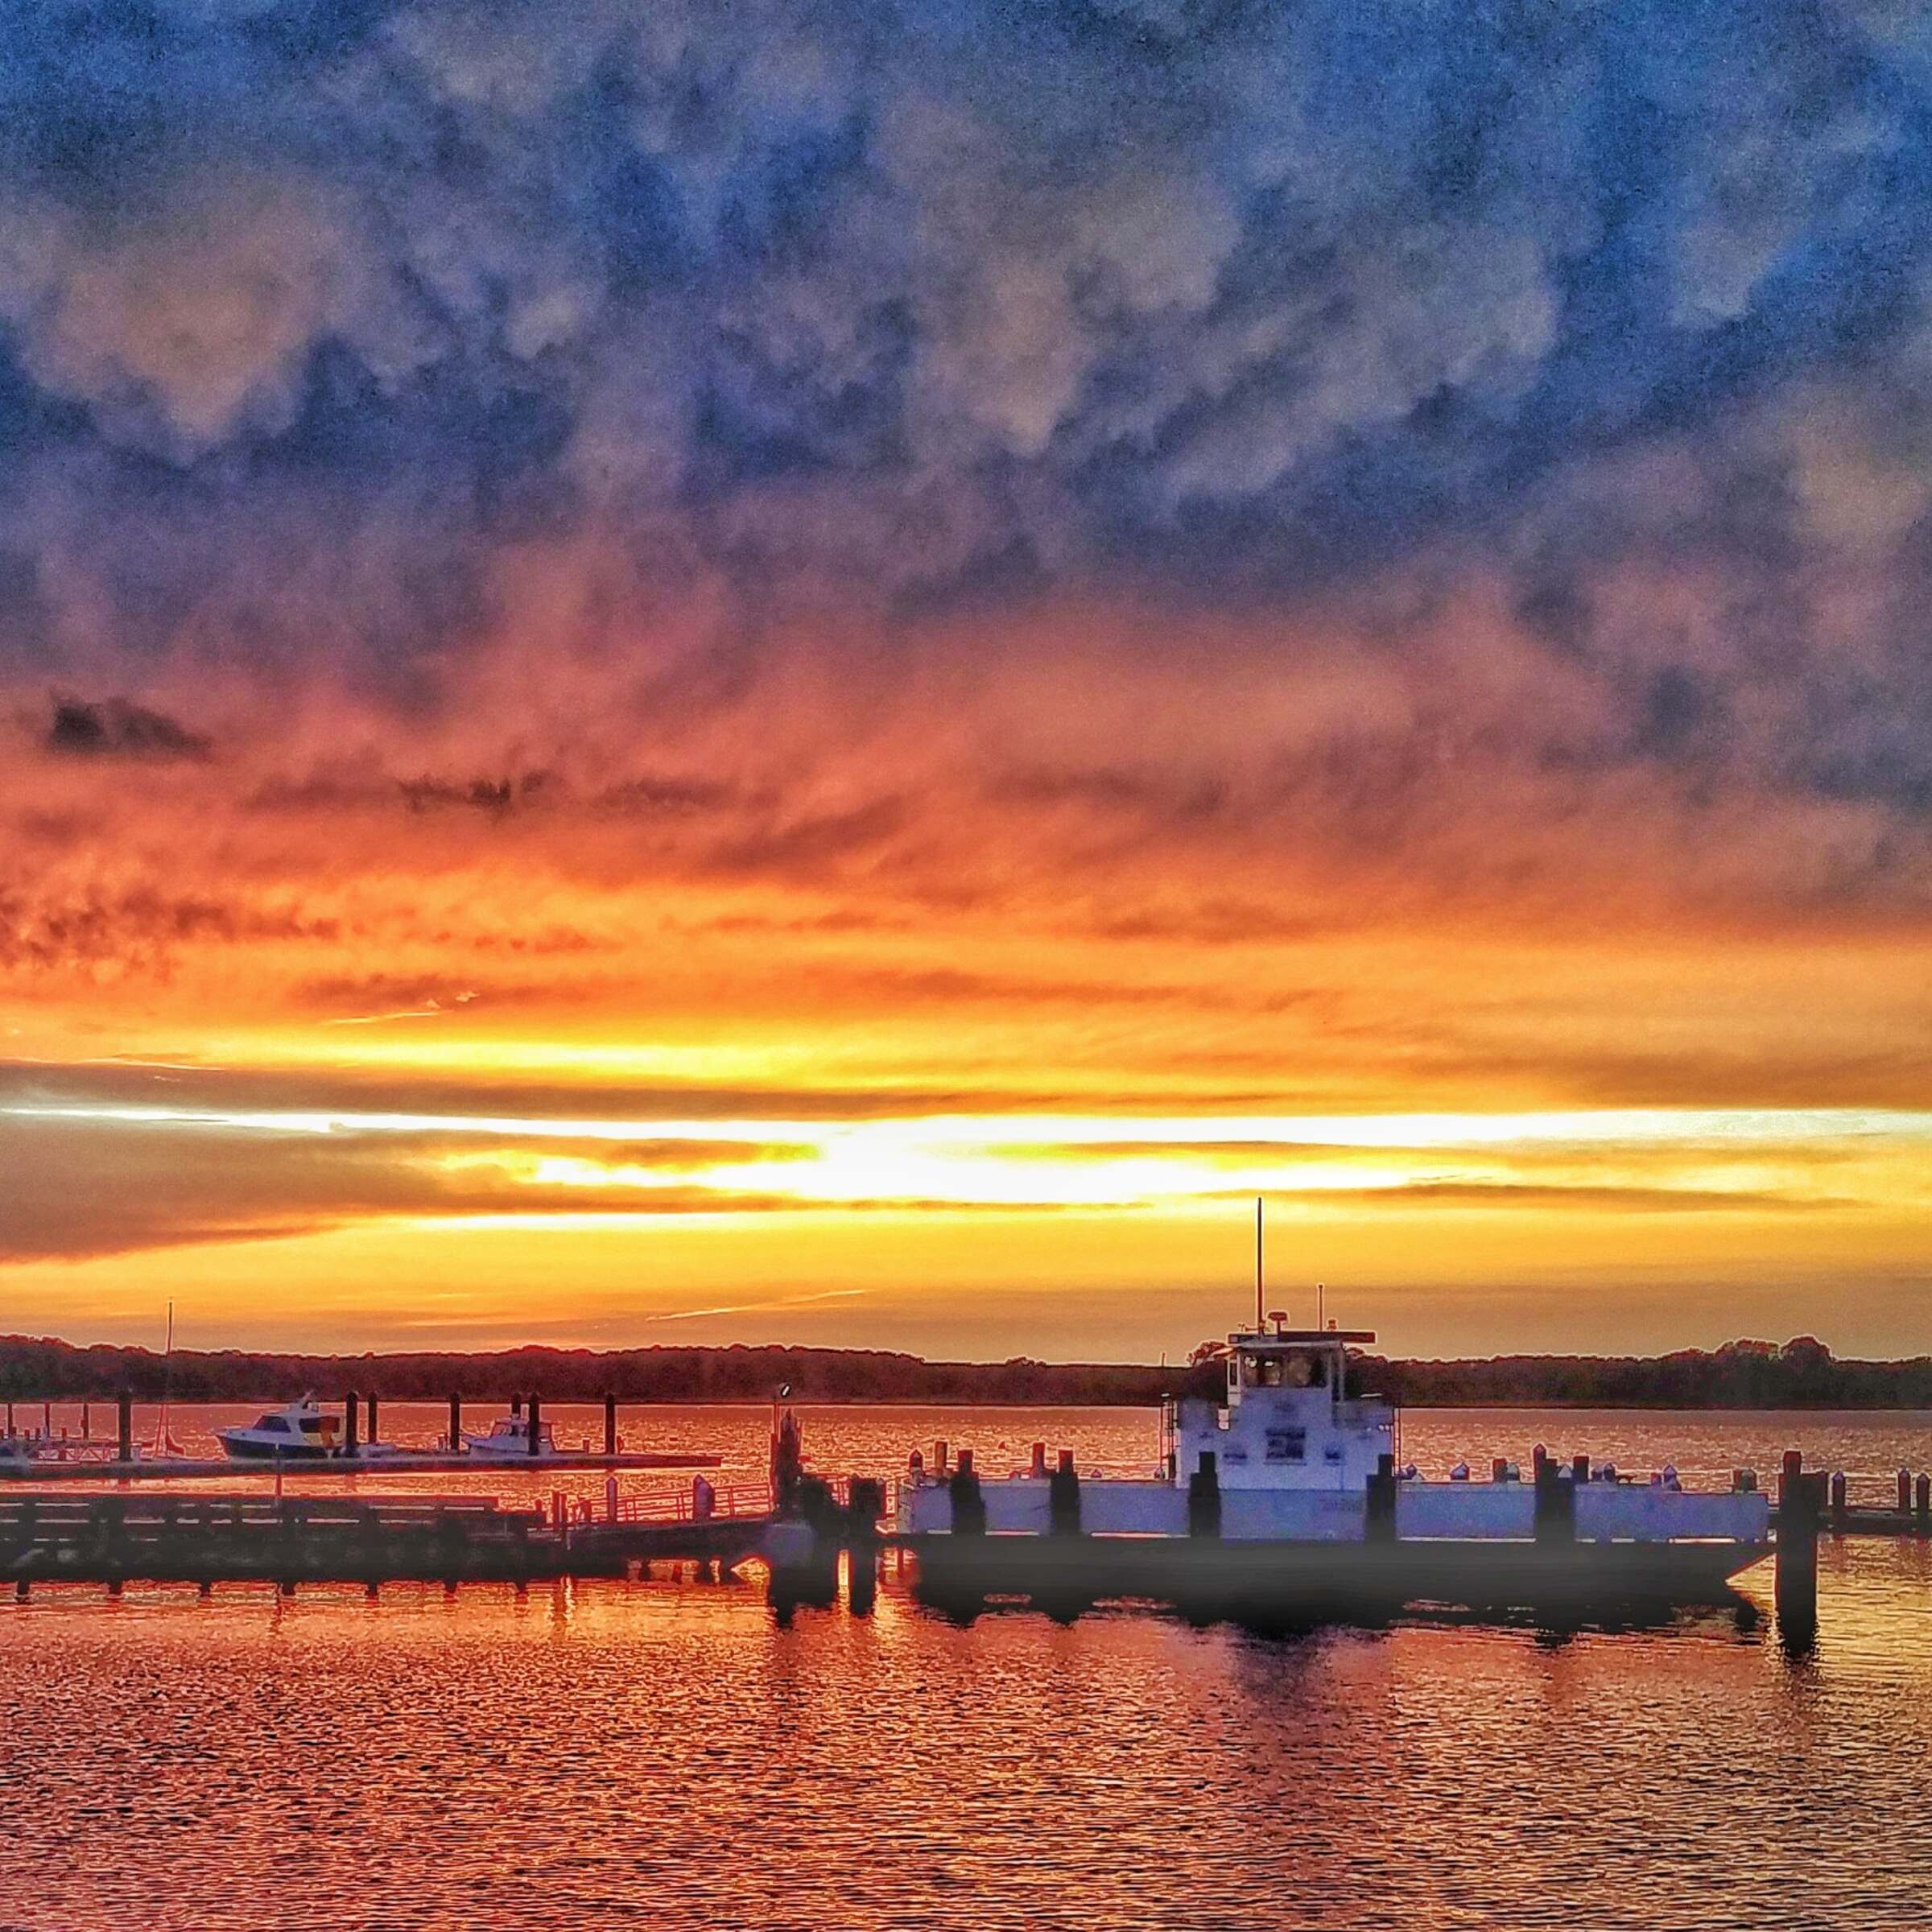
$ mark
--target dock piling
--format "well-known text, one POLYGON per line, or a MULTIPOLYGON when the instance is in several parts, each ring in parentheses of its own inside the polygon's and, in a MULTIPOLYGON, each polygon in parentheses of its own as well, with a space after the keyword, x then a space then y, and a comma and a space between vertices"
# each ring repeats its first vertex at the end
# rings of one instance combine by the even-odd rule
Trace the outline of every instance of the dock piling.
POLYGON ((960 1450, 956 1468, 949 1479, 948 1486, 952 1517, 951 1527, 953 1535, 985 1536, 987 1526, 986 1507, 979 1478, 973 1464, 973 1452, 969 1449, 960 1450))
POLYGON ((1063 1449, 1059 1452, 1058 1466, 1050 1478, 1049 1500, 1051 1531, 1055 1535, 1079 1535, 1081 1531, 1081 1508, 1080 1481, 1071 1450, 1063 1449))
POLYGON ((1834 1530, 1842 1532, 1846 1525, 1848 1515, 1848 1485, 1846 1473, 1841 1471, 1832 1473, 1830 1482, 1830 1508, 1834 1530))
POLYGON ((123 1464, 133 1461, 132 1397, 130 1393, 124 1391, 118 1397, 118 1458, 123 1464))
POLYGON ((533 1456, 540 1453, 540 1401, 537 1394, 532 1393, 527 1400, 527 1427, 526 1443, 528 1453, 533 1456))
POLYGON ((605 1455, 614 1456, 617 1451, 617 1405, 615 1393, 607 1393, 605 1397, 605 1455))
POLYGON ((1571 1542, 1575 1539, 1575 1489, 1574 1481, 1567 1480, 1561 1465, 1550 1459, 1540 1444, 1534 1453, 1534 1538, 1538 1544, 1571 1542))
POLYGON ((1808 1646, 1815 1632, 1817 1610, 1817 1549, 1824 1476, 1803 1472, 1802 1451, 1788 1449, 1782 1459, 1776 1558, 1775 1596, 1781 1632, 1786 1643, 1799 1649, 1808 1646))
POLYGON ((1921 1473, 1917 1479, 1915 1493, 1915 1525, 1918 1534, 1922 1537, 1932 1534, 1932 1475, 1921 1473))
POLYGON ((1897 1505, 1899 1513, 1902 1516, 1910 1513, 1913 1501, 1913 1488, 1911 1472, 1907 1468, 1901 1467, 1897 1472, 1897 1505))
POLYGON ((1220 1538, 1222 1529, 1222 1501, 1218 1472, 1218 1455, 1214 1451, 1199 1451, 1197 1468, 1189 1476, 1187 1508, 1188 1534, 1193 1538, 1220 1538))
POLYGON ((1047 1476, 1046 1449, 1043 1441, 1034 1441, 1031 1446, 1030 1475, 1034 1480, 1044 1480, 1047 1476))
POLYGON ((356 1453, 358 1447, 357 1429, 360 1401, 358 1393, 353 1389, 346 1394, 345 1406, 345 1426, 343 1445, 345 1452, 352 1456, 356 1453))
POLYGON ((462 1449, 461 1418, 462 1398, 459 1394, 452 1393, 448 1398, 448 1448, 452 1454, 462 1449))
POLYGON ((1368 1542, 1392 1542, 1397 1539, 1397 1484, 1393 1454, 1385 1452, 1379 1456, 1377 1472, 1367 1479, 1365 1499, 1364 1538, 1368 1542))
POLYGON ((373 1392, 366 1398, 366 1443, 372 1447, 378 1439, 378 1398, 373 1392))

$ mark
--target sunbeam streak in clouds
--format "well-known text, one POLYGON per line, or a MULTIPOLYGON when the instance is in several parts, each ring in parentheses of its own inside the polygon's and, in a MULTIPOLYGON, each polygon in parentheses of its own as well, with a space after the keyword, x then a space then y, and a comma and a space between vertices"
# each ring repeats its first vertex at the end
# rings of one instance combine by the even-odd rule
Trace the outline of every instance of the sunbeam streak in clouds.
POLYGON ((609 1337, 674 1318, 701 1335, 1087 1352, 1110 1282, 1109 1352, 1184 1349, 1241 1263, 1240 1196, 1277 1196, 1290 1269, 1356 1284, 1399 1349, 1674 1345, 1842 1313, 1844 1346, 1922 1347, 1932 1053, 1932 52, 1911 9, 1831 0, 1780 18, 1724 3, 1111 1, 508 4, 51 4, 7 8, 0 134, 0 1288, 13 1326, 101 1335, 175 1294, 243 1334, 330 1343, 464 1319, 609 1337))

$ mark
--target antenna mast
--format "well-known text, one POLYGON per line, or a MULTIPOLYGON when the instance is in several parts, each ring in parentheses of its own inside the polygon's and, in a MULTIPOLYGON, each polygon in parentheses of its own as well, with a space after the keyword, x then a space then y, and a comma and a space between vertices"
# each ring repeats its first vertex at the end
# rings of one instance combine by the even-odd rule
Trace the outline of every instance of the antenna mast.
POLYGON ((1265 1307, 1263 1228, 1263 1198, 1257 1195, 1256 1203, 1255 1232, 1255 1327, 1257 1334, 1265 1332, 1265 1307))

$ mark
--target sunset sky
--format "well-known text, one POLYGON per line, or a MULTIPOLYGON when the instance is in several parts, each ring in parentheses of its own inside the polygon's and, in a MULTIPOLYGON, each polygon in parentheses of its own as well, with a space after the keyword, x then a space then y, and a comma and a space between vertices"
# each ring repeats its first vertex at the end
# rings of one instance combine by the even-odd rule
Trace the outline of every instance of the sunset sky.
POLYGON ((1932 1351, 1932 32, 1906 0, 1756 6, 1591 0, 1081 0, 390 4, 386 0, 50 0, 6 10, 0 103, 0 1331, 155 1341, 167 1300, 195 1346, 800 1340, 980 1356, 1154 1357, 1227 1329, 1249 1308, 1252 1198, 1268 1197, 1272 1301, 1310 1318, 1314 1293, 1403 1354, 1656 1348, 1813 1331, 1846 1354, 1932 1351))

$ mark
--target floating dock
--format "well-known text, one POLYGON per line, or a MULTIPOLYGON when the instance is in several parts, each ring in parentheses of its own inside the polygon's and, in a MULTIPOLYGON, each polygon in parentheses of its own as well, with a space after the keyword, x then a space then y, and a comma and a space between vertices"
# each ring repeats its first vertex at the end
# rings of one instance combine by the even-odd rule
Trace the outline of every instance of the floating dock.
MULTIPOLYGON (((623 1450, 619 1445, 617 1397, 604 1397, 604 1449, 536 1448, 530 1453, 481 1452, 449 1446, 463 1443, 463 1397, 448 1397, 448 1430, 438 1447, 402 1447, 378 1443, 378 1398, 349 1393, 344 1400, 345 1422, 339 1444, 322 1455, 194 1457, 139 1452, 134 1442, 131 1397, 117 1398, 117 1433, 112 1437, 52 1435, 51 1426, 33 1434, 17 1434, 12 1426, 15 1401, 6 1403, 7 1428, 0 1437, 0 1481, 151 1483, 275 1473, 278 1467, 287 1476, 414 1475, 487 1471, 632 1472, 708 1469, 721 1466, 718 1454, 623 1450), (365 1427, 358 1432, 358 1418, 365 1410, 365 1427)), ((535 1396, 511 1398, 512 1417, 527 1418, 527 1441, 542 1444, 541 1399, 535 1396)))

